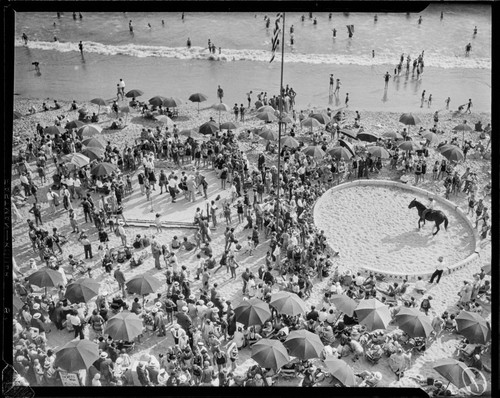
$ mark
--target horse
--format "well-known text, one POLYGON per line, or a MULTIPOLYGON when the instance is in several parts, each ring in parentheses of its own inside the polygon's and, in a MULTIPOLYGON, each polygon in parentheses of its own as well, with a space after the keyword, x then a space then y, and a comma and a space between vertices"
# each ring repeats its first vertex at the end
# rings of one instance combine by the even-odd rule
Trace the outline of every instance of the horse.
POLYGON ((427 209, 426 206, 419 202, 414 198, 408 206, 409 209, 416 207, 417 208, 419 217, 418 226, 420 230, 422 220, 424 226, 426 220, 430 221, 434 221, 437 228, 436 232, 433 233, 433 236, 439 232, 440 228, 440 224, 444 222, 445 231, 447 230, 448 224, 448 219, 442 211, 438 210, 431 210, 427 212, 424 220, 422 217, 423 212, 427 209))

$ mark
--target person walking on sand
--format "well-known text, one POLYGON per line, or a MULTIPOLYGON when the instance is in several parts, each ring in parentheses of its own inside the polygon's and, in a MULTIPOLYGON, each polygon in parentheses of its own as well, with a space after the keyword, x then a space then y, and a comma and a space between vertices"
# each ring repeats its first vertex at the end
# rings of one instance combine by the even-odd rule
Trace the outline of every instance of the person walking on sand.
POLYGON ((346 107, 348 107, 349 97, 349 93, 346 93, 345 104, 346 107))
POLYGON ((437 283, 438 284, 444 271, 445 264, 443 256, 438 257, 438 261, 435 266, 435 270, 431 276, 430 282, 431 284, 433 283, 435 278, 437 278, 436 284, 437 283))
POLYGON ((127 296, 125 288, 126 280, 125 276, 123 272, 120 268, 120 265, 117 265, 117 267, 113 275, 115 279, 118 283, 119 288, 122 292, 122 296, 125 298, 127 296))
POLYGON ((338 95, 340 88, 341 84, 340 79, 337 78, 336 83, 336 87, 334 93, 334 94, 338 95))
POLYGON ((425 98, 426 90, 423 90, 421 97, 421 108, 422 108, 425 101, 425 98))
POLYGON ((449 96, 445 101, 447 111, 449 108, 449 106, 451 99, 449 96))
POLYGON ((219 97, 220 103, 222 103, 222 99, 224 95, 223 89, 222 89, 220 85, 218 85, 217 94, 218 99, 219 97))
POLYGON ((120 79, 119 85, 120 85, 121 92, 122 98, 122 100, 124 100, 125 94, 125 81, 124 83, 123 79, 120 79))
POLYGON ((329 85, 329 91, 330 95, 333 93, 334 89, 334 83, 335 81, 333 75, 334 74, 330 74, 329 85))
POLYGON ((470 98, 468 101, 467 108, 465 112, 465 113, 469 113, 470 115, 471 111, 471 107, 473 106, 472 101, 470 98))

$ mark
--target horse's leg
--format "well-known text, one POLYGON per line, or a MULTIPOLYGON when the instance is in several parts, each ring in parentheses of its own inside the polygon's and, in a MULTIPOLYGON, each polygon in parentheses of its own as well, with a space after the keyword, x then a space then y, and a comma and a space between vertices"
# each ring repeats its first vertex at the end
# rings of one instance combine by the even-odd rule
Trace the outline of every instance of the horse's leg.
POLYGON ((437 222, 435 224, 436 229, 437 228, 436 232, 433 233, 433 237, 434 236, 438 233, 440 229, 439 225, 441 224, 437 222))

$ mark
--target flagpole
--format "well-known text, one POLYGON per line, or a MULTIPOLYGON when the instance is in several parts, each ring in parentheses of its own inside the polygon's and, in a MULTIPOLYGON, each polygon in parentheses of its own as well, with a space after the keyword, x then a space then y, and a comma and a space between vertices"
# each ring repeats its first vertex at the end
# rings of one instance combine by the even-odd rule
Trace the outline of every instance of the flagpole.
MULTIPOLYGON (((277 233, 279 226, 281 212, 280 203, 280 176, 281 142, 281 137, 283 110, 283 104, 284 100, 283 91, 283 81, 284 59, 285 30, 285 12, 283 12, 282 36, 281 51, 281 71, 280 84, 279 107, 279 111, 280 113, 278 125, 278 179, 277 196, 278 204, 277 208, 276 225, 277 233)), ((279 233, 278 236, 279 239, 279 233)))

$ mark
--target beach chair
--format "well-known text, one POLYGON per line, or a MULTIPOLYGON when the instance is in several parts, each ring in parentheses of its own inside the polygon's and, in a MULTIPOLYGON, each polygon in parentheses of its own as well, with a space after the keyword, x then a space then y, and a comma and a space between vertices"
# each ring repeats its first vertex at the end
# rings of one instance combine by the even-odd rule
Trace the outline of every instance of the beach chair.
POLYGON ((278 375, 286 380, 291 380, 297 377, 297 370, 295 364, 287 364, 282 367, 279 372, 278 375))

